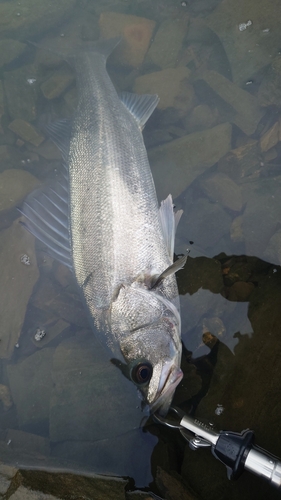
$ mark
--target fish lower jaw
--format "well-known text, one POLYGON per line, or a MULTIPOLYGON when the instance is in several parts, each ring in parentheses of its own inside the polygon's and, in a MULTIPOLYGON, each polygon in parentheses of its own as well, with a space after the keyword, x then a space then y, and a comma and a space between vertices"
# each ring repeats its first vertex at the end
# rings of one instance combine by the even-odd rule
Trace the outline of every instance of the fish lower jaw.
POLYGON ((169 372, 164 385, 161 390, 156 397, 154 402, 150 405, 150 409, 151 413, 155 413, 156 409, 161 416, 165 416, 169 409, 172 401, 175 390, 177 386, 183 378, 183 373, 181 369, 175 366, 172 366, 169 372))

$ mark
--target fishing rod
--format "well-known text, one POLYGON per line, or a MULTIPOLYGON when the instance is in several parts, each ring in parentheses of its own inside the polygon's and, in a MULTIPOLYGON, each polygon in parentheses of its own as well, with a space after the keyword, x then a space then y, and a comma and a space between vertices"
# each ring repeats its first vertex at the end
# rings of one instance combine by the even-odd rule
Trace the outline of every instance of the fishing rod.
POLYGON ((226 466, 228 479, 235 480, 246 470, 263 477, 267 479, 269 483, 281 490, 281 461, 277 458, 258 446, 254 444, 254 432, 248 429, 238 433, 230 431, 222 431, 216 432, 211 424, 206 424, 197 418, 192 418, 177 407, 171 407, 167 417, 162 417, 157 414, 153 415, 155 420, 171 428, 178 429, 182 435, 188 442, 191 449, 196 450, 202 448, 210 447, 213 455, 226 466))

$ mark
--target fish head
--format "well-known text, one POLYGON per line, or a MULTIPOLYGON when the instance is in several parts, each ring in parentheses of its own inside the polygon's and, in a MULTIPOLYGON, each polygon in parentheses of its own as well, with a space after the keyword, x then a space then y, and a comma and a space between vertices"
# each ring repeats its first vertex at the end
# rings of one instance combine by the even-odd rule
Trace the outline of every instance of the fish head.
POLYGON ((165 415, 169 408, 176 388, 182 378, 183 374, 180 368, 182 348, 180 337, 180 317, 177 307, 164 297, 152 291, 129 289, 121 291, 125 303, 120 303, 123 298, 119 297, 119 306, 122 312, 122 319, 119 315, 120 323, 124 326, 119 336, 119 344, 122 355, 126 362, 126 375, 139 389, 145 403, 153 414, 157 410, 161 415, 165 415))

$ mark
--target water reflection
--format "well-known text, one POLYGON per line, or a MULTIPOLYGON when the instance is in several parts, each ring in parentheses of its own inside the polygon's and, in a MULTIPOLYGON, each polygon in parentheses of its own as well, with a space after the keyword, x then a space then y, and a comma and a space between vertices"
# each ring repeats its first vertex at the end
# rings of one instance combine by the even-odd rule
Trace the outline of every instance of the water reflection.
POLYGON ((175 2, 170 0, 80 2, 74 9, 74 2, 47 3, 26 2, 20 7, 12 0, 0 3, 0 116, 0 257, 1 261, 0 424, 0 448, 2 460, 18 465, 53 469, 64 468, 78 472, 91 471, 131 476, 139 487, 153 482, 153 487, 171 498, 182 488, 195 498, 278 498, 267 486, 246 474, 237 484, 227 483, 224 471, 209 453, 192 453, 178 435, 149 421, 142 428, 144 416, 136 390, 110 362, 93 336, 70 274, 46 255, 43 248, 19 227, 16 206, 37 184, 57 175, 60 168, 60 156, 52 143, 42 135, 40 124, 48 114, 59 117, 71 116, 76 104, 76 90, 72 72, 57 56, 40 52, 25 43, 28 37, 57 48, 97 39, 101 31, 105 36, 126 35, 130 50, 109 63, 110 72, 119 89, 160 94, 160 106, 146 127, 144 135, 160 200, 171 192, 184 214, 177 237, 176 252, 191 252, 185 270, 178 274, 182 308, 183 368, 184 376, 174 401, 185 410, 212 420, 218 427, 238 431, 251 426, 254 430, 259 444, 280 456, 280 292, 280 109, 280 2, 274 0, 270 6, 261 1, 241 0, 175 2), (180 474, 171 481, 170 470, 180 474), (37 331, 46 333, 36 341, 37 331), (243 22, 247 29, 238 29, 243 22), (9 25, 1 23, 10 18, 9 25))

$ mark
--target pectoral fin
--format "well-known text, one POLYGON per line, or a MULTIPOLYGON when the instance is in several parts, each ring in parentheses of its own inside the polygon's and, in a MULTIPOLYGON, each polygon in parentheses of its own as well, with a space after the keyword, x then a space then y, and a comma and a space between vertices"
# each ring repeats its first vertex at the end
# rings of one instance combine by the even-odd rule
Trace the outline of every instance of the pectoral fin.
POLYGON ((184 267, 188 256, 184 256, 182 257, 176 261, 170 266, 159 276, 156 279, 152 284, 151 289, 157 287, 162 280, 175 273, 184 267))

